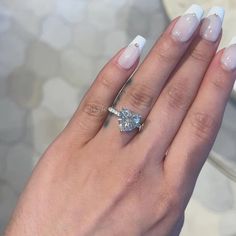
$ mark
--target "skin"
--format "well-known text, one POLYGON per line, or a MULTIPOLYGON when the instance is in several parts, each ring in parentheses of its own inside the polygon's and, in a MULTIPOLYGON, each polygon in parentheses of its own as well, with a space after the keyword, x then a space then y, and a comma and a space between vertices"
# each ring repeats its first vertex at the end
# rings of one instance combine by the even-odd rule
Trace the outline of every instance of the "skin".
POLYGON ((135 131, 127 133, 120 133, 116 117, 108 115, 107 108, 112 105, 119 92, 136 68, 139 61, 129 70, 122 69, 117 62, 122 50, 103 68, 82 101, 78 109, 65 129, 49 147, 34 170, 32 176, 23 192, 5 233, 6 236, 64 236, 87 235, 100 236, 113 235, 117 236, 156 235, 161 236, 178 235, 184 222, 184 212, 192 193, 199 173, 211 149, 220 126, 226 104, 233 86, 236 71, 227 71, 222 67, 220 60, 223 50, 215 54, 221 37, 215 42, 209 42, 201 38, 197 29, 194 35, 188 42, 182 43, 174 40, 170 33, 177 20, 174 20, 156 43, 145 60, 133 76, 116 101, 116 108, 127 107, 135 112, 140 113, 145 120, 144 129, 139 133, 135 131))

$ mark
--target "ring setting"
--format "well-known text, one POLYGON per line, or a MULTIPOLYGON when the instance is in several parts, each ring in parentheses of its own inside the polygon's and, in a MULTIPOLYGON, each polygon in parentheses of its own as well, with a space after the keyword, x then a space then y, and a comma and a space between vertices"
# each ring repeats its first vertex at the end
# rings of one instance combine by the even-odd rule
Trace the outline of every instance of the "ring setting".
POLYGON ((114 108, 109 106, 108 111, 111 113, 117 116, 118 118, 119 127, 121 132, 127 132, 132 131, 137 128, 140 132, 142 128, 143 127, 141 115, 138 114, 126 108, 122 108, 121 111, 118 111, 114 108))

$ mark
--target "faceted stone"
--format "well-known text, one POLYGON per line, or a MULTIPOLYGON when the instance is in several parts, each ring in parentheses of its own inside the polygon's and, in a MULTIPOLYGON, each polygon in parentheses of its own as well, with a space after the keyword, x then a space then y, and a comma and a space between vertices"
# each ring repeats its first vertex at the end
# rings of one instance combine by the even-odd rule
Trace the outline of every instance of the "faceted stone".
POLYGON ((133 117, 133 121, 136 125, 136 126, 140 125, 141 120, 141 116, 137 115, 134 115, 133 117))
POLYGON ((137 114, 133 113, 133 112, 123 108, 120 112, 119 118, 118 118, 120 130, 123 131, 131 131, 135 129, 135 128, 139 128, 139 127, 141 123, 141 116, 137 114))

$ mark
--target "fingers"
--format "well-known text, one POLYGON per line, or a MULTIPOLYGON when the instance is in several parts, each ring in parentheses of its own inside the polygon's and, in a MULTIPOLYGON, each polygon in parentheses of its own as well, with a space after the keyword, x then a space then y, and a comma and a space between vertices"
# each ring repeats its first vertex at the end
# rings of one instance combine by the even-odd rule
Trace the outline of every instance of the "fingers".
POLYGON ((165 161, 165 167, 169 175, 178 177, 176 186, 185 185, 183 189, 187 189, 191 192, 186 194, 191 194, 194 184, 203 164, 205 161, 213 144, 221 124, 224 111, 226 105, 236 77, 236 37, 230 47, 225 50, 218 53, 211 65, 207 73, 196 98, 171 146, 165 161))
POLYGON ((68 125, 67 130, 70 130, 69 134, 76 137, 76 140, 81 139, 80 142, 85 143, 94 137, 103 124, 107 116, 107 108, 112 105, 113 102, 120 90, 137 67, 139 59, 141 52, 146 40, 142 36, 137 36, 127 48, 121 50, 102 70, 85 96, 80 105, 77 111, 68 125))
POLYGON ((204 20, 200 30, 201 34, 196 38, 191 47, 186 54, 184 59, 182 60, 181 65, 175 72, 168 83, 163 90, 147 119, 147 125, 143 132, 142 137, 139 138, 140 142, 144 140, 149 140, 147 148, 158 146, 158 148, 153 154, 154 159, 158 156, 162 158, 173 139, 181 124, 186 114, 196 95, 206 71, 216 51, 220 41, 221 32, 221 28, 223 17, 217 16, 215 13, 204 20), (205 25, 212 17, 214 15, 214 21, 212 21, 210 27, 214 33, 209 35, 207 31, 209 27, 205 25))
MULTIPOLYGON (((168 79, 171 73, 176 66, 190 44, 197 29, 201 19, 203 12, 202 8, 196 5, 191 6, 183 16, 173 21, 160 39, 155 45, 139 69, 134 75, 131 83, 125 89, 117 105, 117 109, 120 109, 124 107, 141 115, 144 120, 152 108, 161 91, 168 79)), ((109 131, 106 132, 113 137, 120 136, 117 121, 115 118, 111 120, 109 131)), ((122 133, 122 145, 126 144, 137 132, 122 133)))

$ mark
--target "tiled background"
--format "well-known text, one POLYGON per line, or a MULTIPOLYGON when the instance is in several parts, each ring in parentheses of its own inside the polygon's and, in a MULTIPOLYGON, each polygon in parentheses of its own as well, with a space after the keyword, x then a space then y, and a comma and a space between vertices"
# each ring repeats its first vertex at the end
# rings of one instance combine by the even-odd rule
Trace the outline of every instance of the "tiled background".
MULTIPOLYGON (((21 190, 35 163, 48 145, 63 128, 76 108, 84 93, 89 86, 104 63, 119 49, 127 44, 132 38, 138 34, 145 36, 148 40, 146 51, 147 52, 168 23, 160 0, 5 0, 0 0, 0 232, 2 232, 21 190)), ((186 213, 186 222, 181 236, 236 236, 236 186, 207 162, 202 172, 192 199, 186 213)), ((216 145, 217 150, 224 154, 233 164, 236 153, 236 126, 234 120, 236 113, 234 106, 229 104, 226 115, 226 119, 216 145)))

